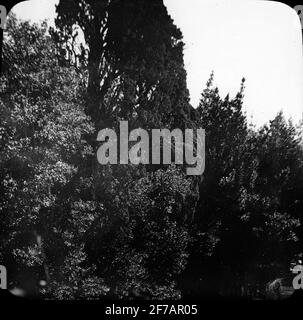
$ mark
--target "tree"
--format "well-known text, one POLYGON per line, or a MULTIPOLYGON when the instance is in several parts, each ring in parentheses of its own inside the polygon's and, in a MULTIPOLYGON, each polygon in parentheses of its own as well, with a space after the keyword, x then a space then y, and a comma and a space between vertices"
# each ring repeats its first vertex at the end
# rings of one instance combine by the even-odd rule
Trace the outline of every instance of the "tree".
POLYGON ((88 53, 86 62, 88 70, 87 101, 88 112, 97 124, 98 129, 112 124, 116 119, 124 119, 129 121, 132 127, 142 126, 146 129, 167 126, 183 127, 192 116, 193 112, 189 104, 188 92, 186 86, 186 76, 183 61, 183 44, 181 31, 176 28, 168 14, 162 0, 150 1, 123 1, 119 0, 109 1, 81 1, 76 3, 70 0, 60 2, 57 8, 58 15, 56 22, 60 31, 57 36, 62 42, 66 42, 74 36, 76 25, 83 32, 88 53))
POLYGON ((81 250, 81 243, 75 241, 71 249, 65 238, 69 212, 80 184, 78 173, 84 159, 91 156, 91 150, 84 138, 94 130, 90 120, 85 114, 83 108, 83 82, 80 76, 72 69, 59 66, 56 56, 56 46, 48 34, 45 22, 40 26, 17 20, 12 14, 8 20, 3 52, 3 73, 1 79, 4 85, 1 97, 1 173, 1 203, 0 207, 2 219, 1 224, 1 250, 2 258, 14 276, 11 285, 27 286, 26 290, 34 294, 39 279, 52 280, 56 275, 64 255, 69 255, 71 250, 81 250))
POLYGON ((190 266, 187 272, 195 279, 200 278, 200 286, 196 289, 198 294, 209 294, 213 291, 227 296, 254 295, 265 289, 265 283, 289 269, 290 263, 300 252, 298 245, 299 219, 302 208, 300 191, 302 184, 302 151, 296 130, 291 124, 287 124, 280 113, 268 126, 258 131, 247 127, 245 117, 242 111, 244 88, 244 80, 239 92, 233 100, 228 97, 221 99, 217 88, 212 87, 213 74, 202 94, 199 110, 201 122, 206 131, 206 168, 203 181, 200 185, 200 198, 195 217, 196 226, 193 246, 190 257, 190 266))
POLYGON ((302 212, 302 205, 301 196, 303 172, 302 171, 302 150, 298 133, 291 122, 287 123, 284 118, 281 112, 271 121, 269 126, 265 126, 260 130, 255 151, 259 161, 258 170, 258 175, 255 188, 262 198, 267 206, 264 210, 263 243, 262 252, 267 261, 262 263, 273 266, 271 272, 275 274, 280 270, 287 273, 291 261, 300 253, 300 247, 298 242, 300 221, 300 212, 302 212))
MULTIPOLYGON (((98 129, 106 127, 117 127, 119 120, 128 120, 129 128, 142 127, 148 130, 155 128, 190 127, 195 125, 193 121, 195 113, 190 106, 186 82, 182 51, 183 47, 181 32, 174 26, 164 6, 162 1, 83 1, 77 4, 72 1, 61 1, 57 7, 58 17, 56 21, 59 31, 54 33, 54 38, 67 47, 67 43, 72 41, 76 24, 84 34, 87 55, 82 62, 88 69, 86 109, 98 129)), ((161 288, 162 296, 178 297, 174 284, 176 275, 182 268, 177 272, 168 271, 170 276, 164 272, 163 277, 156 277, 159 273, 157 265, 162 265, 160 252, 155 248, 154 260, 146 272, 146 265, 151 253, 135 247, 136 241, 148 242, 149 233, 133 234, 133 229, 138 230, 142 223, 142 213, 138 208, 134 211, 132 201, 120 195, 122 189, 127 195, 134 185, 149 179, 149 173, 160 168, 151 166, 133 168, 129 166, 116 167, 101 167, 95 162, 90 166, 93 179, 93 191, 92 200, 96 201, 104 206, 104 218, 98 221, 85 247, 90 257, 98 266, 97 272, 101 275, 106 274, 111 280, 111 294, 121 296, 129 296, 132 287, 138 287, 140 283, 152 295, 159 295, 155 286, 161 288), (137 279, 136 274, 145 273, 144 280, 137 279), (124 272, 118 268, 123 262, 125 266, 124 272), (104 258, 99 262, 101 254, 104 258), (124 177, 128 178, 127 184, 124 177), (96 246, 101 241, 102 245, 96 246)), ((186 257, 187 238, 185 230, 185 218, 173 222, 159 207, 156 213, 168 224, 164 229, 168 229, 181 239, 182 257, 186 257)), ((147 224, 158 230, 157 236, 163 240, 161 250, 170 250, 170 238, 161 236, 161 220, 154 221, 149 214, 147 224)), ((171 255, 170 268, 179 262, 179 248, 175 247, 176 253, 171 255)), ((183 179, 177 179, 179 173, 166 167, 167 172, 164 176, 175 178, 181 183, 183 179)), ((184 196, 191 199, 189 203, 194 209, 194 197, 191 191, 184 196)), ((182 207, 183 197, 174 200, 182 207)), ((149 196, 153 199, 158 195, 153 193, 149 196)), ((183 213, 186 218, 188 210, 183 213)), ((96 138, 92 135, 91 142, 96 138)))
MULTIPOLYGON (((129 120, 132 126, 141 124, 170 126, 185 118, 185 113, 178 113, 181 108, 190 109, 183 65, 181 35, 169 18, 160 0, 156 5, 140 2, 131 21, 131 32, 125 44, 115 39, 122 36, 124 30, 114 30, 114 19, 121 18, 122 12, 114 1, 107 9, 106 19, 96 3, 88 4, 89 10, 96 10, 96 26, 104 17, 106 21, 107 46, 100 56, 95 55, 98 50, 94 46, 94 39, 100 39, 99 28, 96 34, 86 23, 92 16, 84 14, 79 23, 85 25, 84 31, 89 50, 79 58, 74 54, 67 54, 71 47, 53 30, 48 35, 46 23, 40 26, 18 21, 14 17, 10 19, 4 51, 4 68, 3 80, 5 87, 0 110, 4 117, 2 148, 3 177, 2 190, 2 212, 10 212, 3 224, 3 258, 15 272, 27 270, 37 279, 46 277, 47 287, 40 290, 45 296, 59 299, 114 297, 131 297, 135 295, 146 295, 159 298, 180 298, 180 293, 176 285, 176 279, 185 268, 189 238, 186 218, 194 204, 195 196, 191 190, 192 180, 175 167, 161 169, 144 166, 99 166, 96 161, 95 142, 96 129, 108 125, 115 126, 119 119, 129 120), (155 31, 159 37, 162 23, 166 29, 161 43, 152 38, 144 51, 134 51, 140 40, 155 31), (146 112, 153 102, 162 111, 158 116, 154 110, 146 112), (153 17, 150 25, 146 30, 142 22, 149 17, 153 17), (157 26, 156 14, 163 16, 157 26), (164 101, 169 109, 159 107, 164 101), (19 173, 16 164, 23 166, 19 173), (138 68, 144 74, 137 76, 138 68), (148 212, 144 201, 149 202, 148 212), (136 117, 133 108, 138 108, 136 117), (139 56, 133 61, 135 52, 139 56), (131 52, 124 56, 127 49, 131 52)), ((58 8, 63 33, 72 25, 78 11, 70 11, 63 2, 58 8)), ((127 11, 130 16, 136 6, 135 1, 127 11)), ((13 282, 22 284, 23 280, 16 277, 13 282)), ((82 2, 76 9, 82 11, 82 2)))

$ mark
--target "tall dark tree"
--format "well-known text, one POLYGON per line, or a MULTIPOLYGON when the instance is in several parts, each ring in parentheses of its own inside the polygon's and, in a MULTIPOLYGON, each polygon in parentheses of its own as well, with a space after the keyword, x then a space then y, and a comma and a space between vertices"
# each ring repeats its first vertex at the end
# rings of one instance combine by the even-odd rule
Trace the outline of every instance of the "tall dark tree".
POLYGON ((100 128, 105 125, 112 125, 114 120, 121 119, 129 120, 130 124, 143 126, 147 129, 152 127, 184 127, 192 115, 186 83, 186 75, 183 63, 183 48, 182 35, 169 16, 162 0, 150 1, 133 0, 129 1, 114 0, 110 1, 98 1, 94 0, 76 2, 71 0, 60 2, 57 8, 58 15, 56 23, 61 32, 57 34, 64 43, 73 37, 76 24, 83 32, 87 50, 88 81, 87 90, 87 104, 88 112, 100 128))
MULTIPOLYGON (((58 17, 56 21, 59 31, 54 32, 55 39, 72 52, 72 61, 78 62, 73 48, 76 24, 83 33, 85 44, 82 49, 86 50, 79 58, 79 63, 87 67, 86 111, 94 121, 96 130, 106 127, 117 127, 118 120, 128 120, 130 129, 140 127, 149 130, 153 128, 178 128, 193 127, 195 113, 189 103, 183 59, 183 49, 182 34, 173 23, 162 1, 142 1, 134 0, 128 1, 115 0, 111 1, 61 1, 57 7, 58 17)), ((98 274, 107 277, 111 284, 111 293, 118 296, 128 295, 131 287, 140 287, 153 296, 178 297, 175 285, 176 276, 185 268, 187 244, 189 240, 185 221, 194 207, 195 193, 181 186, 192 181, 188 178, 180 178, 178 170, 168 170, 161 173, 163 184, 166 179, 176 181, 176 187, 182 189, 172 197, 169 190, 163 190, 163 195, 172 199, 169 208, 151 205, 149 209, 153 213, 147 215, 134 203, 132 189, 134 184, 149 183, 159 176, 156 172, 149 175, 150 167, 101 167, 96 161, 92 166, 93 186, 92 200, 104 204, 104 217, 97 222, 93 228, 85 248, 91 260, 96 264, 98 274), (172 241, 176 241, 169 259, 163 264, 161 250, 168 253, 172 241), (167 271, 160 277, 158 266, 166 264, 167 271), (157 237, 164 242, 158 248, 155 242, 157 237), (175 235, 176 239, 163 236, 170 233, 175 235), (124 189, 125 195, 120 194, 124 189)), ((155 190, 147 195, 156 202, 157 194, 155 190)))

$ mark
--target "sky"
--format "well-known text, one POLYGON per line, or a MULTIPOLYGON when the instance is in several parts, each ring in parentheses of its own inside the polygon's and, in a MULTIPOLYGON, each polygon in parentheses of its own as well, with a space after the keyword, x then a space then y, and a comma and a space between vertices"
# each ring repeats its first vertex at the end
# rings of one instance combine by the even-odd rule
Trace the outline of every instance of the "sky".
MULTIPOLYGON (((214 84, 218 87, 222 98, 229 92, 231 97, 235 95, 240 88, 241 80, 245 76, 245 97, 243 106, 249 121, 259 127, 273 118, 281 109, 287 118, 291 118, 296 123, 303 118, 303 57, 301 24, 298 16, 294 10, 286 5, 278 2, 259 0, 164 0, 167 9, 176 24, 183 32, 185 47, 184 53, 185 67, 187 74, 187 82, 193 107, 197 107, 203 90, 212 71, 214 71, 214 84)), ((55 7, 59 0, 31 0, 21 2, 12 9, 19 17, 37 22, 44 19, 48 19, 50 24, 54 25, 55 7)))

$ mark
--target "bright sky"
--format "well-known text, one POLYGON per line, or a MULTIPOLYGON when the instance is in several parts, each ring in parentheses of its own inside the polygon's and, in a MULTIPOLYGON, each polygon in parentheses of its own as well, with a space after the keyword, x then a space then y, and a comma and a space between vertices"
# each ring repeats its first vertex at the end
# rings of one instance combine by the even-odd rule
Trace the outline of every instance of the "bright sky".
MULTIPOLYGON (((185 49, 184 53, 188 84, 192 106, 197 107, 202 92, 212 70, 215 74, 215 83, 219 88, 222 97, 229 93, 233 96, 238 91, 242 77, 246 77, 246 85, 244 105, 248 117, 258 126, 271 119, 281 110, 296 122, 302 119, 303 109, 303 63, 301 27, 299 18, 294 10, 284 4, 272 1, 254 0, 163 0, 170 14, 184 35, 185 49)), ((47 18, 52 25, 55 14, 55 5, 59 0, 30 0, 18 4, 13 10, 19 17, 36 21, 47 18)))

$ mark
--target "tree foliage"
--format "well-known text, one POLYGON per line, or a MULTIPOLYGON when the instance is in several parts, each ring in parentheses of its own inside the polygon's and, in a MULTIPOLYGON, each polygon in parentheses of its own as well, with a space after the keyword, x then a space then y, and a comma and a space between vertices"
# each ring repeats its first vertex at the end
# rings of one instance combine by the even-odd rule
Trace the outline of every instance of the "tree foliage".
POLYGON ((11 274, 10 287, 21 286, 30 294, 40 293, 43 297, 61 299, 141 298, 162 299, 178 299, 187 295, 218 293, 225 295, 252 295, 276 275, 287 272, 292 261, 300 256, 302 219, 303 179, 302 127, 296 128, 279 113, 269 124, 257 129, 248 125, 243 109, 244 79, 236 96, 222 98, 211 77, 202 93, 200 104, 196 110, 190 105, 183 59, 182 33, 174 24, 161 0, 101 0, 63 0, 57 7, 56 28, 49 28, 45 22, 40 25, 18 20, 13 14, 8 20, 4 40, 1 82, 0 123, 0 258, 11 274), (183 166, 123 165, 98 165, 96 155, 96 138, 98 130, 106 127, 118 129, 119 120, 128 120, 130 129, 141 127, 149 131, 153 128, 204 128, 206 132, 206 170, 201 178, 186 177, 183 166), (46 280, 47 286, 39 286, 39 280, 46 280))

